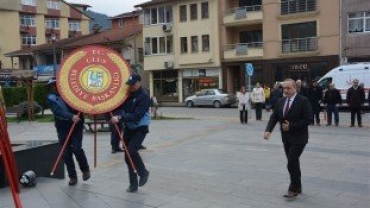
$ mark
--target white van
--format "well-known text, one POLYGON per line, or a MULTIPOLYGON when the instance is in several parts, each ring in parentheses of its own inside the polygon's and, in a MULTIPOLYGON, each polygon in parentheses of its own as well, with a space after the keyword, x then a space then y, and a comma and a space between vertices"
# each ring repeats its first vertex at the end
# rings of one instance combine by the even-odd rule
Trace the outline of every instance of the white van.
POLYGON ((337 67, 333 69, 325 75, 318 81, 320 86, 325 90, 330 82, 334 83, 335 87, 340 90, 343 101, 347 100, 346 99, 346 94, 348 89, 352 86, 352 82, 354 79, 358 79, 360 83, 364 83, 365 90, 366 96, 365 95, 366 100, 365 103, 367 104, 369 94, 370 86, 370 63, 355 63, 343 65, 337 67))

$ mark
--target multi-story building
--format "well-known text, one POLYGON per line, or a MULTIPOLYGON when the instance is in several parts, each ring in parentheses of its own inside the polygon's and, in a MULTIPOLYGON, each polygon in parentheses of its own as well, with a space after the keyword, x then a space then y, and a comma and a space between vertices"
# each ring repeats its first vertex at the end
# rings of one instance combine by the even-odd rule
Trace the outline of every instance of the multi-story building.
POLYGON ((342 0, 342 39, 341 44, 343 61, 354 62, 370 62, 370 2, 367 0, 342 0))
POLYGON ((276 81, 281 81, 288 77, 309 82, 317 77, 324 75, 327 71, 333 68, 339 64, 339 0, 234 0, 224 1, 221 7, 226 9, 223 18, 221 42, 223 45, 223 67, 225 83, 223 87, 232 92, 238 90, 240 86, 245 85, 245 78, 244 73, 245 63, 252 63, 255 69, 252 78, 252 85, 258 82, 271 86, 276 81))
POLYGON ((150 71, 150 93, 155 95, 161 101, 166 102, 170 101, 175 102, 181 102, 186 97, 203 88, 218 88, 222 87, 222 75, 220 53, 219 12, 220 14, 219 0, 181 0, 177 1, 169 0, 153 0, 136 6, 141 7, 144 13, 143 37, 144 43, 144 70, 150 71))
MULTIPOLYGON (((1 0, 0 5, 0 68, 17 69, 21 68, 26 69, 31 69, 34 62, 33 60, 22 62, 25 66, 20 66, 19 60, 18 58, 10 59, 3 55, 9 52, 52 41, 70 37, 74 37, 89 33, 89 17, 77 8, 62 0, 1 0)), ((50 51, 50 60, 53 56, 50 51)))

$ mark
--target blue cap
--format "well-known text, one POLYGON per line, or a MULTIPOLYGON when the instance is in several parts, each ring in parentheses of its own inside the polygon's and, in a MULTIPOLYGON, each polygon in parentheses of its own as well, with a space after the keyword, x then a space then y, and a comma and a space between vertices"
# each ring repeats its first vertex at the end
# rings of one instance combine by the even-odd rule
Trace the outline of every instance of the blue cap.
POLYGON ((48 81, 47 86, 49 86, 53 84, 56 84, 56 78, 55 77, 51 77, 48 81))
POLYGON ((126 81, 126 85, 130 85, 131 86, 135 84, 136 82, 140 82, 141 80, 141 76, 138 74, 132 74, 134 75, 130 75, 129 79, 126 81))

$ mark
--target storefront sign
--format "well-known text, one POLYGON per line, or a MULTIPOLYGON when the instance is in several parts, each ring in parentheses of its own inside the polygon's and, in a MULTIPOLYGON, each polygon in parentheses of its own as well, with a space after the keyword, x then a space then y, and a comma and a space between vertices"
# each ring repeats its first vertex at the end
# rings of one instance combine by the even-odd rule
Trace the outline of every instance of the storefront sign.
POLYGON ((308 70, 308 64, 306 63, 302 63, 300 64, 293 64, 289 66, 291 67, 288 67, 292 70, 308 70))
POLYGON ((128 86, 124 84, 131 72, 130 66, 119 54, 112 50, 101 46, 88 46, 75 51, 66 59, 62 63, 57 75, 57 86, 60 93, 63 98, 70 106, 83 113, 98 114, 109 112, 121 105, 125 100, 128 93, 128 86))

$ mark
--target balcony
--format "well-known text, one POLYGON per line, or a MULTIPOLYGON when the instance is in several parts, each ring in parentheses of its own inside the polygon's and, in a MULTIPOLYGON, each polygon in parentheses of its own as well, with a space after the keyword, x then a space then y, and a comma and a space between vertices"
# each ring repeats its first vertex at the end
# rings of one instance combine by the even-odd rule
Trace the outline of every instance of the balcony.
POLYGON ((240 60, 257 59, 261 59, 263 56, 263 43, 261 42, 255 42, 251 43, 245 43, 231 44, 225 45, 224 50, 224 60, 227 61, 236 61, 240 60))
POLYGON ((286 0, 281 2, 281 15, 290 15, 295 14, 306 13, 315 12, 317 9, 317 1, 315 0, 286 0))
POLYGON ((282 41, 282 53, 283 55, 288 54, 302 53, 313 52, 318 52, 318 37, 310 37, 306 38, 286 39, 282 41))
POLYGON ((244 25, 257 24, 262 23, 263 19, 262 5, 255 5, 253 6, 239 7, 228 10, 223 20, 225 26, 233 26, 244 25))

